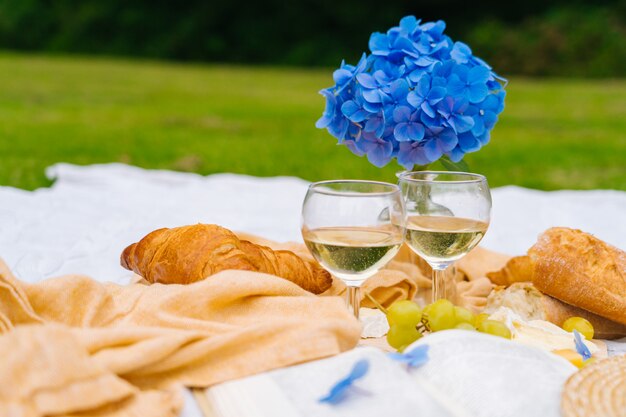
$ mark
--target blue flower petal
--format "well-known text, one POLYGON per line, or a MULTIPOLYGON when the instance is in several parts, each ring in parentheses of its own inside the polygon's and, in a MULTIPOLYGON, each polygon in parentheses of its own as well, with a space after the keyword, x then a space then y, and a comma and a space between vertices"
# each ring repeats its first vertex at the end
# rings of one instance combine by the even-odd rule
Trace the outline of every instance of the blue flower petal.
POLYGON ((429 347, 428 345, 422 345, 415 348, 408 352, 398 353, 391 353, 387 355, 394 360, 400 362, 405 363, 411 367, 418 367, 424 364, 428 361, 429 357, 428 355, 429 347))
POLYGON ((403 79, 398 79, 391 84, 389 89, 391 96, 397 100, 404 99, 406 98, 409 92, 409 87, 407 82, 403 79))
POLYGON ((480 108, 486 111, 489 110, 494 112, 498 112, 498 109, 500 105, 500 101, 497 95, 495 94, 489 94, 485 99, 484 101, 479 104, 480 108))
POLYGON ((424 145, 424 154, 430 163, 431 162, 438 160, 444 153, 439 145, 439 141, 435 139, 431 139, 426 141, 424 145))
POLYGON ((418 25, 419 21, 417 20, 415 16, 406 16, 400 20, 399 26, 402 34, 411 35, 418 27, 418 25))
POLYGON ((368 90, 364 90, 363 93, 363 98, 367 101, 371 103, 381 103, 382 101, 381 95, 377 89, 372 89, 368 90))
POLYGON ((361 107, 354 101, 351 100, 344 102, 341 107, 341 110, 343 114, 347 117, 359 110, 361 107))
POLYGON ((363 129, 364 131, 369 132, 374 132, 377 137, 381 137, 383 135, 385 126, 385 121, 384 116, 381 115, 368 119, 363 129))
POLYGON ((394 109, 393 114, 393 118, 394 122, 398 123, 405 122, 409 121, 411 116, 411 110, 409 107, 405 106, 399 106, 394 109))
MULTIPOLYGON (((378 85, 383 85, 388 83, 390 77, 383 70, 379 69, 380 70, 376 70, 373 74, 373 76, 375 80, 378 85)), ((373 88, 375 87, 370 87, 373 88)))
POLYGON ((408 93, 407 98, 407 102, 412 106, 415 108, 419 108, 424 100, 424 98, 418 95, 415 91, 412 91, 408 93))
POLYGON ((419 95, 423 97, 427 97, 431 87, 431 77, 427 75, 423 75, 420 79, 415 90, 419 95))
POLYGON ((459 96, 463 94, 467 86, 467 84, 463 81, 460 78, 457 74, 452 74, 448 80, 447 89, 448 94, 455 96, 459 96))
POLYGON ((471 84, 469 87, 469 91, 468 98, 471 103, 476 103, 480 102, 485 99, 488 93, 488 89, 486 84, 471 84))
POLYGON ((347 130, 345 138, 349 140, 353 140, 358 141, 360 138, 362 134, 362 129, 360 124, 356 123, 350 123, 348 130, 347 130))
POLYGON ((490 75, 490 70, 483 66, 476 66, 469 70, 467 80, 470 84, 481 83, 481 84, 486 83, 490 75))
POLYGON ((452 51, 449 53, 452 59, 459 64, 466 64, 471 56, 472 52, 468 45, 461 42, 456 42, 453 47, 452 51))
POLYGON ((336 83, 336 84, 340 86, 345 84, 346 83, 351 80, 352 76, 351 72, 345 69, 338 69, 333 72, 333 79, 336 83))
POLYGON ((381 103, 372 103, 365 101, 362 104, 363 109, 364 109, 371 113, 375 114, 379 112, 382 108, 383 104, 381 103))
POLYGON ((498 117, 494 112, 490 111, 485 111, 483 117, 483 119, 484 125, 487 130, 491 130, 493 128, 496 123, 498 119, 498 117))
POLYGON ((355 123, 359 123, 364 121, 372 114, 368 112, 368 111, 364 109, 361 109, 349 116, 349 120, 355 123))
POLYGON ((369 367, 369 362, 364 359, 360 359, 353 367, 348 376, 338 381, 335 385, 331 387, 330 392, 325 396, 319 399, 319 402, 325 403, 336 404, 342 401, 346 397, 348 390, 356 380, 360 379, 367 374, 369 367))
POLYGON ((427 75, 427 73, 423 68, 419 68, 415 70, 410 72, 408 76, 407 75, 408 80, 415 84, 415 85, 418 84, 420 79, 426 75, 427 75))
POLYGON ((424 149, 421 143, 411 142, 404 142, 399 144, 399 149, 397 157, 400 164, 407 169, 412 169, 416 165, 426 165, 430 163, 427 157, 425 156, 424 149))
POLYGON ((340 141, 344 140, 349 127, 349 120, 343 117, 336 117, 333 121, 327 128, 329 133, 335 137, 340 141))
POLYGON ((418 123, 410 123, 408 129, 408 135, 411 141, 418 141, 424 138, 425 130, 424 126, 422 124, 418 123))
POLYGON ((356 76, 357 81, 359 82, 362 87, 369 89, 373 89, 378 87, 378 84, 376 80, 372 75, 365 73, 361 73, 356 76))
POLYGON ((438 145, 443 152, 447 152, 452 150, 458 144, 458 139, 457 135, 452 129, 448 128, 442 130, 437 136, 437 141, 438 145))
POLYGON ((367 157, 370 162, 374 165, 380 168, 388 164, 391 159, 391 157, 393 150, 393 146, 391 143, 383 141, 376 142, 376 146, 367 153, 367 157))
POLYGON ((482 146, 484 146, 488 144, 490 140, 490 132, 486 131, 483 135, 479 136, 477 136, 477 138, 480 142, 482 146))
POLYGON ((358 156, 362 156, 366 153, 365 152, 361 151, 354 140, 345 140, 343 143, 352 153, 358 156))
POLYGON ((436 112, 435 111, 432 107, 428 101, 423 101, 420 107, 423 112, 430 117, 433 118, 436 116, 436 112))
POLYGON ((581 334, 576 330, 573 331, 574 334, 576 351, 582 356, 584 360, 590 359, 592 356, 590 351, 587 346, 583 342, 581 334))
POLYGON ((421 112, 420 115, 420 119, 421 123, 430 129, 440 126, 442 122, 441 122, 440 118, 436 116, 432 117, 425 113, 426 112, 421 112))
POLYGON ((465 154, 458 146, 448 153, 449 158, 454 162, 458 162, 462 160, 465 154))
POLYGON ((478 140, 473 134, 469 132, 465 132, 458 135, 458 146, 454 149, 460 148, 464 153, 477 151, 481 148, 481 144, 478 140))
POLYGON ((437 103, 443 99, 446 93, 446 89, 443 87, 432 87, 428 95, 428 100, 431 105, 433 105, 437 103))
POLYGON ((473 127, 475 123, 473 118, 469 116, 458 115, 454 117, 455 131, 458 133, 463 133, 468 131, 473 128, 473 127))
POLYGON ((395 126, 394 131, 394 135, 395 139, 399 142, 407 142, 411 141, 409 129, 409 123, 399 123, 395 126))
POLYGON ((381 33, 375 32, 370 37, 369 43, 369 47, 372 53, 372 54, 380 56, 387 56, 389 53, 389 40, 387 35, 381 33))
POLYGON ((330 117, 325 114, 324 114, 316 121, 315 126, 317 128, 325 128, 332 122, 333 118, 333 116, 330 116, 330 117))
POLYGON ((481 116, 477 114, 473 117, 474 121, 474 125, 471 130, 472 134, 477 137, 483 135, 485 131, 485 125, 483 120, 481 116))
POLYGON ((331 123, 335 116, 336 108, 336 98, 333 94, 326 90, 323 90, 319 93, 325 97, 326 101, 325 109, 322 116, 316 123, 316 128, 325 128, 331 123))

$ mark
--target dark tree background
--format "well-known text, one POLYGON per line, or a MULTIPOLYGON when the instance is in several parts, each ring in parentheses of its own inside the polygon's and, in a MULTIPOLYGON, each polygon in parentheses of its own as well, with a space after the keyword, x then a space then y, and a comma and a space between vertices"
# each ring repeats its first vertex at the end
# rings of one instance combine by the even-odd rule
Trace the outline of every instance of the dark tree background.
POLYGON ((158 0, 0 0, 0 49, 134 56, 190 61, 319 66, 336 66, 342 58, 354 62, 366 48, 371 31, 383 31, 396 24, 403 15, 412 14, 425 20, 444 19, 448 25, 447 33, 455 40, 462 40, 471 45, 476 54, 486 59, 504 74, 579 76, 626 76, 626 0, 567 1, 527 0, 518 2, 489 0, 462 1, 456 0, 238 0, 207 1, 195 0, 172 1, 158 0))

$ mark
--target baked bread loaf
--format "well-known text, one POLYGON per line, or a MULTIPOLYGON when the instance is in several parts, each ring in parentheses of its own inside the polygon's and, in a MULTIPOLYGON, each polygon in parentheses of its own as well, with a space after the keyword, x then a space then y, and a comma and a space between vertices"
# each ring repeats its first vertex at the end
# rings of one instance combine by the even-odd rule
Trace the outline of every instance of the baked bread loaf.
POLYGON ((594 338, 603 339, 613 339, 626 336, 626 325, 612 321, 582 309, 569 305, 542 293, 529 282, 511 284, 508 288, 498 287, 492 291, 488 298, 484 312, 493 313, 500 307, 508 307, 525 320, 545 320, 560 326, 570 317, 582 317, 588 320, 594 327, 595 333, 594 338))
POLYGON ((322 293, 332 285, 332 279, 329 273, 314 261, 305 261, 292 252, 281 250, 275 251, 267 247, 240 240, 232 231, 216 225, 196 224, 198 225, 159 229, 150 233, 138 242, 126 247, 121 256, 121 265, 125 268, 133 271, 151 283, 186 284, 202 280, 218 272, 230 269, 263 272, 284 278, 315 294, 322 293))
POLYGON ((626 325, 626 253, 582 231, 561 227, 548 229, 539 237, 537 243, 527 251, 533 266, 532 281, 535 287, 542 292, 566 303, 583 309, 616 322, 626 325))

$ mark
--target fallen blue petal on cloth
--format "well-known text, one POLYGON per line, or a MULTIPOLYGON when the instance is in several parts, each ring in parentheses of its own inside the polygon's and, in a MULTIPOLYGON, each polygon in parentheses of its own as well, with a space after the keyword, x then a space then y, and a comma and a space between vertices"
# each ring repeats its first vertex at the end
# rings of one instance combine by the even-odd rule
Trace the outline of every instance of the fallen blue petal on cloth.
POLYGON ((422 365, 427 362, 429 358, 428 355, 429 345, 423 345, 417 347, 413 349, 409 352, 399 353, 389 353, 388 356, 392 359, 399 362, 406 363, 410 367, 418 367, 422 365))
POLYGON ((576 350, 582 356, 584 360, 586 360, 590 359, 592 355, 588 348, 584 343, 582 340, 581 334, 576 330, 573 331, 574 334, 576 350))
POLYGON ((330 392, 319 400, 319 402, 324 403, 337 404, 346 398, 350 388, 358 388, 353 386, 353 383, 366 375, 369 369, 369 361, 365 359, 357 361, 350 372, 348 376, 338 381, 335 385, 331 387, 330 392))

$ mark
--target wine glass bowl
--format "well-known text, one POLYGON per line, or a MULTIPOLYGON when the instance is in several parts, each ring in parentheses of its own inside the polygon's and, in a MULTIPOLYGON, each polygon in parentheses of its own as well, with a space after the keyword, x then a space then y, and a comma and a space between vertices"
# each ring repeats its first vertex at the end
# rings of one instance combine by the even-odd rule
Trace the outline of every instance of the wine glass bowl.
POLYGON ((449 295, 454 293, 454 289, 449 287, 454 283, 446 283, 443 271, 455 261, 462 258, 478 244, 486 232, 490 221, 491 197, 486 178, 482 175, 458 172, 416 171, 399 174, 399 181, 406 207, 406 229, 405 240, 408 246, 433 268, 433 301, 442 298, 450 298, 449 295))
POLYGON ((340 279, 348 286, 349 303, 354 313, 358 318, 359 298, 358 289, 366 279, 375 274, 393 258, 403 243, 405 214, 401 192, 397 185, 382 182, 351 180, 337 180, 314 183, 309 186, 302 208, 302 236, 307 247, 317 261, 334 276, 340 279))

